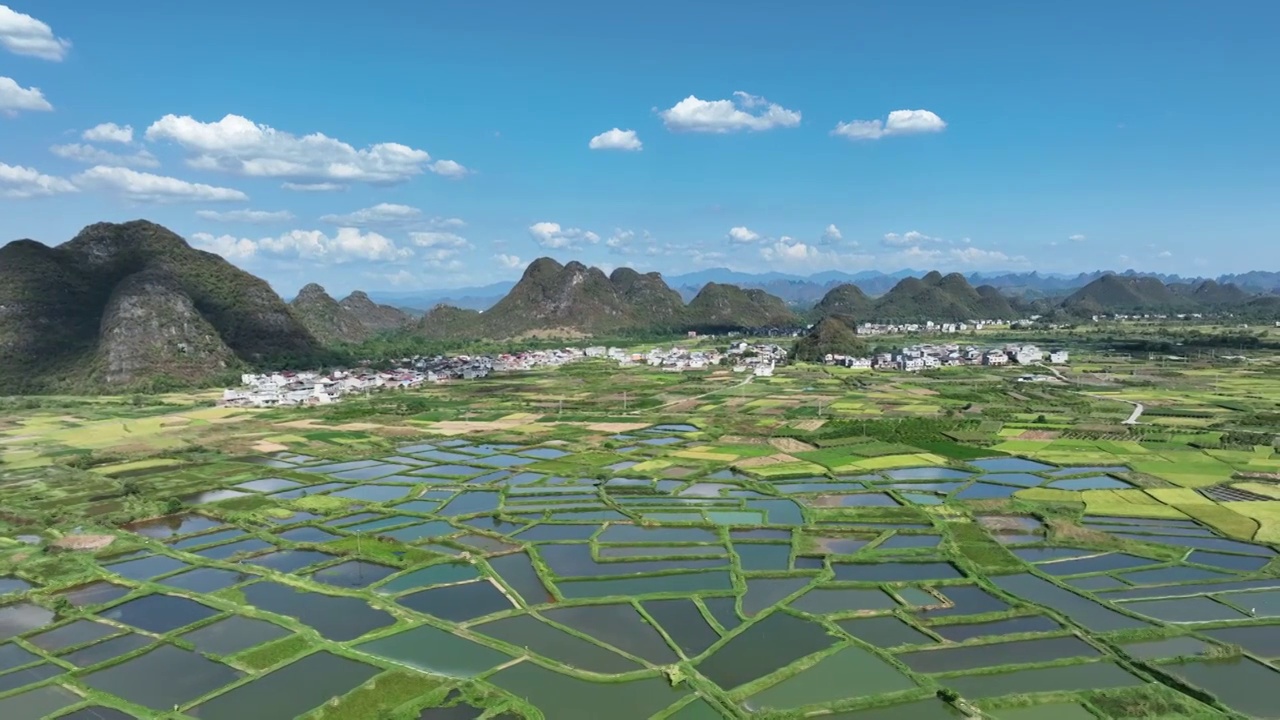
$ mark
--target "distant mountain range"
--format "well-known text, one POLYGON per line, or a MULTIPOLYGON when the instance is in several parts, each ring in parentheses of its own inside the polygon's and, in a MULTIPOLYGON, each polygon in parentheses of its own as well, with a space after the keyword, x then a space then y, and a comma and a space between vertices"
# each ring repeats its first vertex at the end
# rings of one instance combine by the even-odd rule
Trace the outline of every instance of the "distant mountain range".
MULTIPOLYGON (((181 237, 150 221, 91 225, 69 242, 51 248, 27 239, 0 247, 0 386, 11 392, 63 391, 90 388, 152 388, 204 382, 251 367, 299 367, 342 361, 355 344, 390 334, 410 352, 419 341, 542 338, 572 338, 683 332, 761 331, 819 325, 805 342, 812 353, 850 344, 850 330, 860 322, 954 321, 1015 318, 1035 314, 1066 320, 1101 313, 1233 312, 1240 317, 1274 320, 1280 312, 1280 295, 1254 294, 1233 283, 1214 280, 1187 281, 1140 274, 1102 274, 1057 297, 1019 295, 997 287, 996 282, 1067 282, 1034 274, 998 276, 978 285, 959 273, 904 273, 901 278, 865 273, 849 282, 838 282, 839 273, 825 273, 806 281, 827 287, 805 311, 764 289, 720 282, 716 270, 681 276, 702 283, 689 299, 657 274, 620 268, 609 274, 578 262, 563 264, 547 257, 533 261, 514 285, 484 311, 438 303, 424 313, 408 313, 392 305, 405 299, 354 292, 339 302, 318 285, 308 285, 287 305, 263 280, 233 266, 220 256, 191 248, 181 237), (889 283, 882 293, 866 291, 877 283, 889 283)), ((1268 273, 1249 273, 1250 282, 1262 281, 1268 273)), ((794 282, 773 275, 768 284, 794 282)))
MULTIPOLYGON (((775 272, 755 274, 717 268, 669 276, 665 281, 688 302, 708 283, 732 284, 745 289, 760 289, 780 298, 793 307, 806 308, 815 305, 830 289, 843 284, 853 284, 869 296, 879 296, 889 291, 901 280, 908 277, 923 277, 927 272, 907 269, 895 272, 865 271, 854 273, 827 271, 806 276, 775 272)), ((1280 272, 1258 271, 1207 278, 1132 271, 1115 272, 1099 270, 1075 275, 1031 272, 1017 273, 970 273, 964 277, 974 286, 989 285, 1007 296, 1031 299, 1046 297, 1063 297, 1104 276, 1150 277, 1167 284, 1194 284, 1210 279, 1220 284, 1232 284, 1249 293, 1280 293, 1280 272)), ((376 292, 370 294, 376 301, 410 309, 426 309, 441 303, 474 310, 484 310, 492 306, 515 285, 511 282, 500 282, 487 285, 435 291, 397 292, 376 292)))

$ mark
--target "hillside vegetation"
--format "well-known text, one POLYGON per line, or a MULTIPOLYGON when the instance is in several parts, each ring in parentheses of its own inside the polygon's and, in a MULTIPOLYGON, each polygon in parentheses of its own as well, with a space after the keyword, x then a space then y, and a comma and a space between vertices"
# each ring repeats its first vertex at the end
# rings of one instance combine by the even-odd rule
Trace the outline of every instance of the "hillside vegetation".
POLYGON ((182 238, 153 222, 137 221, 122 224, 102 223, 88 226, 71 241, 52 248, 24 239, 0 248, 0 379, 12 393, 84 388, 88 385, 138 386, 195 381, 248 364, 307 362, 321 357, 323 346, 264 281, 232 265, 219 256, 191 248, 182 238))

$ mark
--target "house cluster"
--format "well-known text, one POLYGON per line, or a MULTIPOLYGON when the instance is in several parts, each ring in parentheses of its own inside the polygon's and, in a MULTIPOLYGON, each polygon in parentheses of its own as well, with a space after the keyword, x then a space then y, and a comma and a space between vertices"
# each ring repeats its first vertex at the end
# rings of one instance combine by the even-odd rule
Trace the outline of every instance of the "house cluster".
POLYGON ((620 365, 627 366, 643 365, 653 368, 659 368, 665 371, 678 372, 689 370, 703 370, 719 364, 722 358, 721 353, 713 349, 691 349, 678 347, 652 349, 645 353, 636 353, 619 358, 620 365))
POLYGON ((771 343, 761 343, 753 344, 742 341, 731 344, 726 353, 726 358, 732 366, 735 373, 743 373, 750 372, 756 376, 767 377, 772 376, 775 367, 785 365, 787 361, 788 353, 787 349, 779 345, 771 343))
POLYGON ((240 388, 224 390, 220 404, 233 407, 268 407, 330 404, 339 401, 344 395, 364 393, 377 390, 414 387, 428 380, 428 376, 416 370, 404 369, 381 371, 362 369, 350 372, 337 370, 327 374, 312 372, 277 372, 261 374, 242 374, 240 388))
POLYGON ((492 370, 497 371, 520 371, 546 367, 555 367, 581 360, 590 356, 582 348, 557 348, 548 350, 532 350, 500 354, 492 359, 492 370))
POLYGON ((1033 345, 1009 345, 999 348, 984 349, 973 346, 921 344, 903 348, 899 351, 881 353, 867 357, 859 357, 837 354, 828 354, 824 359, 825 364, 854 368, 911 371, 920 371, 934 368, 973 365, 981 366, 1032 365, 1047 361, 1054 364, 1067 363, 1069 356, 1066 350, 1047 352, 1033 345))
POLYGON ((917 334, 954 334, 981 330, 986 328, 1003 326, 1009 324, 1003 320, 979 320, 964 322, 947 322, 937 323, 930 321, 919 323, 877 323, 865 322, 858 325, 855 330, 858 335, 896 335, 912 333, 917 334))
MULTIPOLYGON (((525 370, 548 366, 556 366, 595 355, 595 349, 566 348, 549 350, 535 350, 495 355, 419 356, 398 359, 394 369, 378 371, 367 368, 327 372, 278 372, 242 375, 240 387, 224 390, 221 405, 240 407, 268 407, 329 404, 340 400, 343 396, 387 389, 407 388, 452 380, 473 380, 487 378, 492 372, 525 370)), ((601 350, 599 356, 612 351, 601 350)))

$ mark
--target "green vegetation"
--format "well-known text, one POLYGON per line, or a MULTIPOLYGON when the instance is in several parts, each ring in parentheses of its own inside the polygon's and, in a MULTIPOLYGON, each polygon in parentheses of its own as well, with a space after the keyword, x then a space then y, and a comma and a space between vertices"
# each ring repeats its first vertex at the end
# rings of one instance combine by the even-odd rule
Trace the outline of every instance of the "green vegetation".
POLYGON ((825 356, 835 354, 858 357, 867 356, 868 346, 857 337, 852 327, 839 317, 828 315, 817 322, 809 332, 794 344, 792 356, 800 361, 821 363, 825 356))
POLYGON ((312 641, 302 635, 293 635, 288 637, 268 643, 244 652, 233 659, 237 664, 250 669, 261 670, 275 666, 286 660, 297 657, 313 647, 312 641))
POLYGON ((960 368, 913 375, 863 372, 799 363, 749 381, 725 367, 680 374, 587 361, 556 369, 379 394, 328 407, 250 411, 214 407, 197 396, 6 399, 0 426, 0 616, 14 637, 4 647, 16 663, 0 704, 47 684, 148 720, 175 717, 415 718, 427 707, 484 717, 675 716, 798 718, 870 710, 908 719, 956 709, 989 715, 1201 718, 1256 714, 1270 702, 1280 590, 1280 464, 1271 418, 1280 411, 1280 367, 1266 354, 1245 367, 1211 359, 1177 365, 1092 351, 1086 345, 1060 382, 1018 383, 1019 370, 960 368), (1129 427, 1130 402, 1163 409, 1129 427))

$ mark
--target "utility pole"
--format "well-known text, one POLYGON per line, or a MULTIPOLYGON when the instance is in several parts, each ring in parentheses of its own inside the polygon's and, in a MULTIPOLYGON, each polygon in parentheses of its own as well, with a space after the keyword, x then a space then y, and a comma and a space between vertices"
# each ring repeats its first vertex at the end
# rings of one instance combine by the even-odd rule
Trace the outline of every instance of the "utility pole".
POLYGON ((627 412, 628 406, 627 404, 628 400, 627 395, 627 391, 624 390, 623 393, 624 409, 624 413, 627 412))

